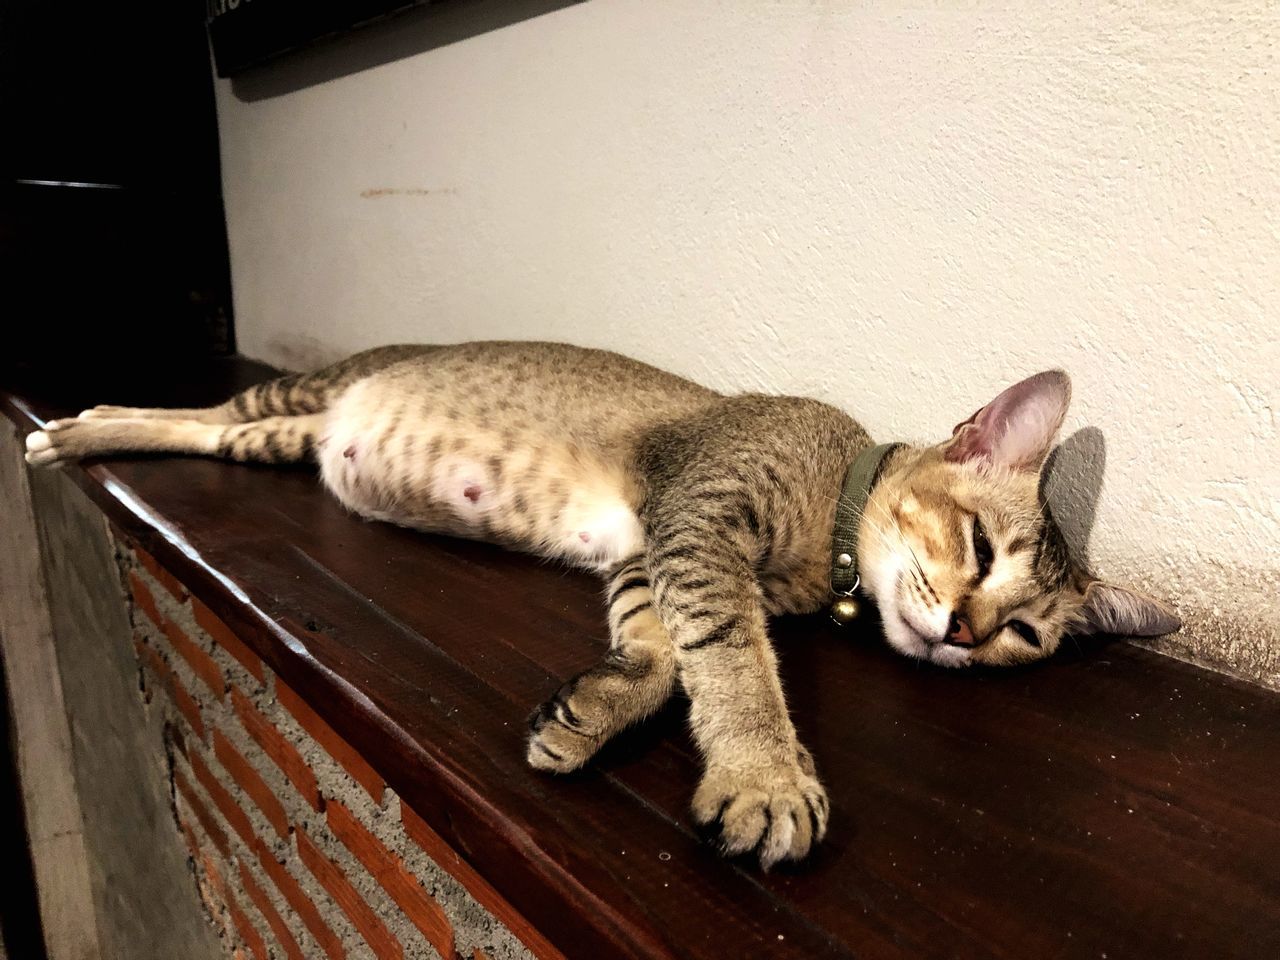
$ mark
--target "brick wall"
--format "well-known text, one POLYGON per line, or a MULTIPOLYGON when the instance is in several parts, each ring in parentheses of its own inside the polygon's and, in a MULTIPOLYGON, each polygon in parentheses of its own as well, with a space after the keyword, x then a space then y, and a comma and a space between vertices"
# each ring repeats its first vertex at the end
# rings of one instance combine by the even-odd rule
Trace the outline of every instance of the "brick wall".
POLYGON ((555 957, 560 956, 416 814, 389 789, 381 776, 203 604, 149 555, 117 535, 118 557, 129 596, 142 695, 150 710, 162 710, 173 802, 173 843, 185 845, 201 899, 230 956, 237 958, 480 958, 555 957))

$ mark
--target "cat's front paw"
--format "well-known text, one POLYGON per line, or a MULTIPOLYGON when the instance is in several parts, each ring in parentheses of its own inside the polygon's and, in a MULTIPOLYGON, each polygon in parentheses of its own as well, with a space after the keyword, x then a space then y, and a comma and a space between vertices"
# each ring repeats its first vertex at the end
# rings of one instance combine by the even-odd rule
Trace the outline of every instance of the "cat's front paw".
POLYGON ((781 860, 800 860, 825 836, 829 814, 829 805, 825 790, 812 771, 811 760, 808 771, 797 761, 775 765, 710 765, 696 792, 692 806, 696 821, 715 835, 724 853, 736 855, 754 851, 758 856, 762 867, 767 870, 781 860))
POLYGON ((533 768, 555 773, 567 773, 580 768, 597 752, 602 742, 598 736, 594 736, 570 705, 566 690, 573 686, 568 685, 534 711, 529 719, 530 734, 527 747, 526 760, 533 768))

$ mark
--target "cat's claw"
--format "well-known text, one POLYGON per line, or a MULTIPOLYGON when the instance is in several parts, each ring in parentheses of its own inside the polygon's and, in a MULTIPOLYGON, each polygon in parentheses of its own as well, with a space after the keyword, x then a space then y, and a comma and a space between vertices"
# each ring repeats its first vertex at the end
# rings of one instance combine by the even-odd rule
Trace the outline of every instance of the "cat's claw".
POLYGON ((736 767, 722 766, 709 768, 693 798, 693 814, 698 824, 711 833, 725 854, 731 856, 755 851, 765 871, 780 861, 801 859, 825 836, 829 814, 829 803, 824 789, 815 776, 794 763, 770 767, 736 767))

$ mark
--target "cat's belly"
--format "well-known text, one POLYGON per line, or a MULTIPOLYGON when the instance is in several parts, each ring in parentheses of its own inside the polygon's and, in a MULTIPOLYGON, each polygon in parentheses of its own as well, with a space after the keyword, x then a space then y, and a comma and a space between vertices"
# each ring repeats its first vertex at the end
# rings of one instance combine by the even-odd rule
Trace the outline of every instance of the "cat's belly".
POLYGON ((644 535, 635 511, 636 496, 623 469, 561 442, 533 434, 480 428, 441 417, 402 418, 376 413, 364 416, 358 406, 338 404, 333 411, 318 450, 322 481, 347 508, 363 516, 419 529, 503 543, 596 570, 606 570, 643 550, 644 535))

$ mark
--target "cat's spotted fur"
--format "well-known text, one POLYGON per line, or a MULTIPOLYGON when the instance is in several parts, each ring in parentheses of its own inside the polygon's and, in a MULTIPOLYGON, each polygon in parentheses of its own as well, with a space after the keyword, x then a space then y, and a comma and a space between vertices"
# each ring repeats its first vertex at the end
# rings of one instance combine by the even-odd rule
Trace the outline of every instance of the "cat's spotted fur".
MULTIPOLYGON (((389 347, 360 354, 326 370, 265 383, 209 410, 163 410, 99 407, 28 436, 28 460, 35 464, 132 450, 193 453, 270 463, 315 459, 326 485, 354 513, 421 529, 495 541, 597 570, 607 576, 611 648, 602 662, 568 683, 532 715, 528 763, 551 772, 578 769, 615 733, 660 708, 680 681, 691 699, 691 723, 707 769, 692 801, 695 819, 714 828, 726 853, 755 852, 763 864, 803 857, 827 829, 829 804, 810 757, 791 726, 766 629, 767 615, 815 611, 830 601, 829 553, 836 500, 849 462, 872 441, 848 415, 815 400, 754 395, 727 396, 615 354, 549 343, 475 343, 437 347, 389 347)), ((1022 662, 1050 654, 1069 629, 1151 634, 1176 629, 1176 619, 1153 600, 1092 580, 1070 563, 1060 536, 1037 499, 1037 475, 1067 406, 1066 376, 1048 372, 1011 387, 938 446, 904 447, 888 459, 861 518, 858 563, 866 590, 880 607, 889 643, 906 654, 949 666, 1022 662)))

